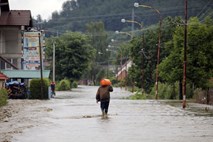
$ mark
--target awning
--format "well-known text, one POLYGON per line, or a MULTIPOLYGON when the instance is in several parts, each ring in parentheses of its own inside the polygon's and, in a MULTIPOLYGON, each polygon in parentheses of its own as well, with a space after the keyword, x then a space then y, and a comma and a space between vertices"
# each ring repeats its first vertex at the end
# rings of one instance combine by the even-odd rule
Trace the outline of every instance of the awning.
MULTIPOLYGON (((1 72, 7 76, 8 78, 12 78, 23 79, 21 78, 26 79, 39 78, 41 77, 40 70, 1 70, 1 72)), ((43 78, 49 78, 50 70, 43 70, 43 78)))

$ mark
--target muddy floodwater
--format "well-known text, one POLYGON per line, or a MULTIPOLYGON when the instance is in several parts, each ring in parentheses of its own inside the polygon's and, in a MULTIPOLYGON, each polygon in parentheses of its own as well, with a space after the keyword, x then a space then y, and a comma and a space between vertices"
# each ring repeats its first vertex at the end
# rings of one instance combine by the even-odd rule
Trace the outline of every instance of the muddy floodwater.
POLYGON ((181 104, 172 105, 163 101, 147 100, 131 100, 123 99, 132 94, 131 93, 119 88, 114 88, 114 92, 111 94, 111 98, 108 118, 102 118, 99 106, 96 102, 95 97, 96 91, 98 87, 88 86, 78 86, 80 87, 69 92, 57 92, 57 96, 53 99, 44 101, 34 100, 10 100, 9 105, 15 108, 14 109, 9 116, 0 121, 0 141, 3 142, 213 142, 213 127, 212 106, 198 105, 191 103, 184 111, 181 107, 181 104), (194 111, 191 108, 195 109, 199 107, 199 111, 194 111))

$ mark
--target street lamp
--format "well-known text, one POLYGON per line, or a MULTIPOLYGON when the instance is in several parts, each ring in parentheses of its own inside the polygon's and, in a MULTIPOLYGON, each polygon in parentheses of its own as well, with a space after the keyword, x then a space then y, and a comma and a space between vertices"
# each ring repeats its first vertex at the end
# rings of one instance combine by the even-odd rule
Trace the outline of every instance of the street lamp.
POLYGON ((114 46, 110 45, 108 45, 108 48, 116 48, 114 46))
MULTIPOLYGON (((120 80, 122 80, 123 74, 122 70, 123 64, 122 60, 124 59, 122 59, 123 57, 122 53, 123 55, 122 50, 120 50, 120 77, 121 75, 120 80)), ((132 40, 132 35, 127 32, 125 32, 115 31, 116 34, 125 34, 131 37, 132 40)), ((122 90, 122 83, 120 83, 120 86, 122 90)), ((111 46, 112 45, 108 45, 109 49, 111 46)), ((114 42, 114 39, 110 40, 113 42, 114 42)), ((117 79, 119 79, 119 76, 117 76, 117 79)), ((118 47, 118 49, 119 49, 119 48, 118 47)), ((118 71, 118 73, 119 73, 119 72, 118 71)))
POLYGON ((187 14, 188 16, 187 12, 188 6, 187 7, 188 2, 189 1, 185 0, 185 16, 184 31, 184 60, 183 75, 183 100, 182 107, 185 108, 186 106, 186 66, 187 58, 186 54, 187 46, 187 17, 188 19, 187 14))
MULTIPOLYGON (((109 58, 108 56, 107 63, 107 77, 108 79, 109 69, 109 58)), ((106 51, 109 52, 115 52, 116 54, 116 51, 115 51, 111 49, 112 50, 109 49, 107 49, 114 46, 108 45, 108 48, 106 48, 106 51)), ((110 53, 110 55, 111 55, 111 54, 110 53)))
POLYGON ((135 23, 139 25, 142 30, 143 25, 140 23, 136 21, 131 20, 121 19, 121 22, 124 23, 128 22, 131 23, 135 23))
MULTIPOLYGON (((122 32, 116 31, 116 35, 117 34, 121 33, 119 34, 125 34, 129 36, 130 36, 131 39, 129 40, 132 40, 133 36, 134 35, 127 32, 122 32)), ((121 79, 123 77, 122 72, 123 74, 122 67, 123 69, 122 60, 122 49, 121 52, 121 79)), ((127 59, 125 64, 126 70, 126 75, 125 79, 127 77, 128 73, 127 62, 128 64, 127 59)), ((124 22, 129 22, 131 20, 127 20, 127 21, 125 19, 121 19, 121 22, 126 23, 124 22)), ((126 80, 125 83, 125 90, 126 88, 127 84, 126 86, 126 80)))
POLYGON ((39 50, 40 64, 40 73, 41 85, 40 83, 41 91, 41 98, 44 99, 44 90, 43 85, 44 87, 43 76, 43 60, 42 53, 43 55, 42 50, 43 52, 42 47, 41 38, 42 34, 41 36, 42 33, 40 32, 38 33, 39 41, 39 50))
POLYGON ((116 31, 114 32, 117 34, 125 34, 129 36, 130 36, 131 40, 133 38, 132 34, 128 33, 129 32, 116 31))
POLYGON ((144 50, 144 49, 143 47, 139 53, 140 53, 144 56, 141 57, 143 57, 142 62, 142 85, 141 83, 142 89, 142 93, 143 95, 144 87, 144 57, 147 61, 148 60, 151 58, 147 56, 144 50))
POLYGON ((53 68, 53 81, 55 84, 55 42, 53 40, 53 66, 52 64, 53 68))
MULTIPOLYGON (((108 70, 109 62, 107 58, 107 60, 107 79, 108 77, 108 70)), ((105 54, 99 51, 98 54, 100 55, 102 55, 105 54)), ((105 50, 108 51, 108 49, 105 50)))
POLYGON ((160 14, 160 11, 157 9, 147 5, 141 5, 138 3, 134 3, 134 7, 138 7, 136 8, 141 7, 153 9, 159 14, 160 14))
POLYGON ((161 32, 162 20, 161 15, 159 10, 150 6, 146 5, 141 5, 138 3, 134 3, 134 6, 137 7, 141 7, 153 9, 159 16, 159 26, 158 39, 158 43, 157 54, 157 58, 156 73, 156 80, 155 84, 156 86, 155 99, 158 99, 158 81, 159 75, 158 68, 160 60, 160 53, 161 39, 161 32))
POLYGON ((99 55, 103 54, 103 53, 99 51, 98 53, 99 55))
MULTIPOLYGON (((143 88, 144 84, 143 86, 144 80, 144 64, 143 66, 144 62, 144 58, 142 58, 142 72, 141 70, 142 78, 142 84, 141 82, 142 93, 143 95, 143 90, 144 86, 143 88)), ((121 22, 124 23, 128 22, 131 23, 135 23, 139 25, 142 30, 143 26, 141 23, 140 23, 136 21, 132 20, 121 19, 121 22)), ((145 44, 144 39, 145 41, 144 34, 143 32, 143 36, 142 40, 143 42, 142 47, 143 45, 142 50, 144 48, 145 44)))

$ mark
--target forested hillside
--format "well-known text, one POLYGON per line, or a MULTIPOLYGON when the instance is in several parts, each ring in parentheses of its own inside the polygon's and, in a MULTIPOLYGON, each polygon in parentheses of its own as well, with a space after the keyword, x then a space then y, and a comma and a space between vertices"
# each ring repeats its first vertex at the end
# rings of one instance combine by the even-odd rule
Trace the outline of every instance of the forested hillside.
MULTIPOLYGON (((42 22, 42 27, 49 30, 49 31, 62 33, 66 31, 85 31, 85 24, 96 21, 103 21, 107 31, 111 31, 120 30, 128 26, 132 26, 121 23, 122 18, 128 19, 132 19, 134 17, 135 21, 141 22, 145 25, 150 25, 156 23, 158 20, 158 15, 151 9, 141 7, 137 8, 133 6, 135 1, 129 0, 81 0, 73 1, 67 0, 62 6, 62 11, 56 11, 52 13, 52 18, 48 21, 41 21, 41 18, 37 19, 38 24, 42 22)), ((137 2, 140 4, 149 5, 159 10, 163 18, 167 16, 184 16, 184 0, 138 0, 137 2)), ((188 0, 188 13, 189 17, 192 16, 197 16, 201 19, 209 14, 210 11, 212 11, 212 4, 211 0, 188 0)), ((34 26, 37 26, 36 22, 34 26)))

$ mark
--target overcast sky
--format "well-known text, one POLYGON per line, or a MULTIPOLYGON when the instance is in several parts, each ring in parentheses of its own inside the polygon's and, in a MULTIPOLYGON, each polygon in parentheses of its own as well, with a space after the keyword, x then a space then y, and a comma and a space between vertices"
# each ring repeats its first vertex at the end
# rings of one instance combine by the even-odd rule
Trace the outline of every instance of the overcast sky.
POLYGON ((51 15, 51 13, 57 10, 57 11, 61 11, 61 8, 64 1, 68 1, 66 0, 9 0, 10 10, 31 10, 31 14, 35 19, 38 14, 40 14, 42 17, 42 19, 50 19, 51 15))

